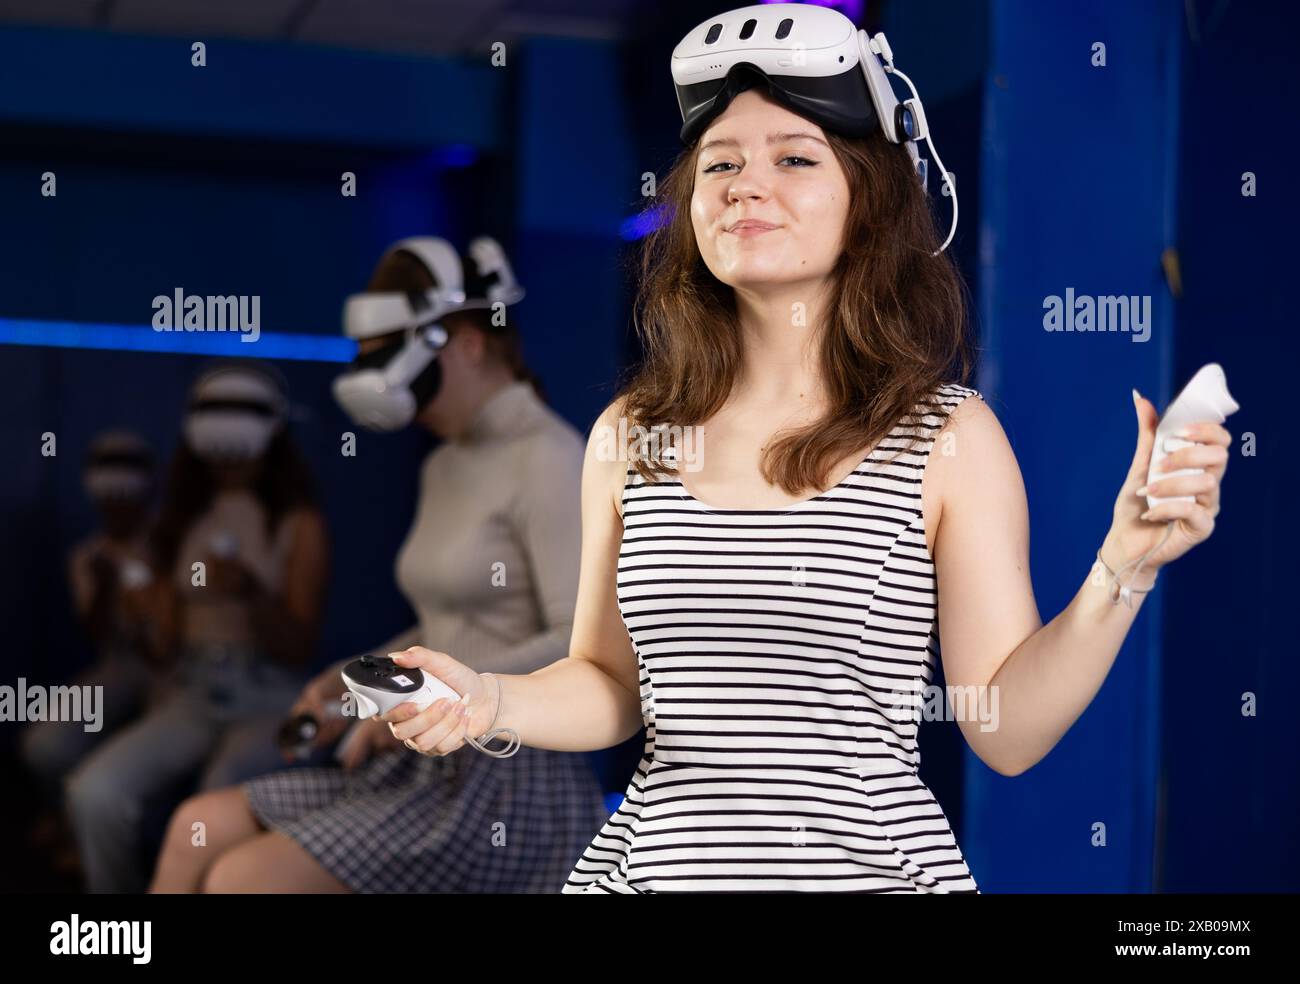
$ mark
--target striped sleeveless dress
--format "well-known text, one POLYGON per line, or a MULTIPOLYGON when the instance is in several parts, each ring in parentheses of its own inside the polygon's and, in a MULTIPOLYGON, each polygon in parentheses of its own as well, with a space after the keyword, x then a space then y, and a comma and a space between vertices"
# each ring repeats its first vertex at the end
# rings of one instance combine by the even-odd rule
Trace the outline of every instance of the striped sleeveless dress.
POLYGON ((947 382, 895 427, 847 479, 821 495, 777 510, 716 509, 694 498, 675 477, 648 483, 629 465, 623 497, 624 529, 617 574, 617 602, 637 657, 646 737, 644 752, 621 807, 606 822, 566 880, 562 893, 748 892, 979 893, 942 808, 918 775, 917 729, 938 653, 935 567, 924 537, 920 479, 944 418, 975 390, 947 382), (893 457, 912 434, 920 438, 911 451, 893 457))

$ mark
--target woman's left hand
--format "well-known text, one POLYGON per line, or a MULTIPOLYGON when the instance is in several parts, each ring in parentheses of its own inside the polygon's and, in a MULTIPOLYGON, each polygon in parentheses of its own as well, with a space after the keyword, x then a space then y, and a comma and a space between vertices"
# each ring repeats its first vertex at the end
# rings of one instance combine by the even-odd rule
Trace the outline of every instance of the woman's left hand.
POLYGON ((1184 439, 1198 443, 1170 453, 1161 464, 1162 474, 1188 468, 1204 469, 1201 473, 1162 478, 1146 486, 1159 416, 1152 402, 1139 396, 1134 399, 1139 426, 1137 447, 1130 470, 1113 509, 1113 522, 1102 549, 1102 558, 1114 571, 1157 546, 1165 535, 1165 525, 1174 524, 1163 544, 1145 562, 1135 584, 1147 582, 1146 574, 1167 565, 1210 536, 1220 509, 1220 485, 1226 469, 1233 436, 1219 423, 1206 420, 1189 425, 1184 439), (1159 497, 1195 495, 1195 501, 1166 501, 1148 510, 1147 494, 1159 497))

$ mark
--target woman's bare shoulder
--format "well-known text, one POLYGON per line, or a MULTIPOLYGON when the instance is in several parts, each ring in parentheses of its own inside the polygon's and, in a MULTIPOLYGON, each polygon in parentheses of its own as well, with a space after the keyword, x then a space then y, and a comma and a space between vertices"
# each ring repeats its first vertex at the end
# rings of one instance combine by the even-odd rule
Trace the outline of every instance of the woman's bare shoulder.
POLYGON ((995 488, 1009 483, 1018 484, 1020 480, 1019 466, 1010 441, 997 415, 978 391, 966 388, 949 386, 948 402, 959 400, 948 411, 931 450, 931 457, 936 460, 936 491, 943 510, 952 504, 954 496, 973 485, 995 488))
POLYGON ((627 476, 628 462, 623 436, 627 430, 625 419, 627 398, 625 394, 617 397, 608 404, 595 421, 588 436, 586 458, 584 466, 603 495, 608 497, 612 509, 622 519, 622 497, 627 476))

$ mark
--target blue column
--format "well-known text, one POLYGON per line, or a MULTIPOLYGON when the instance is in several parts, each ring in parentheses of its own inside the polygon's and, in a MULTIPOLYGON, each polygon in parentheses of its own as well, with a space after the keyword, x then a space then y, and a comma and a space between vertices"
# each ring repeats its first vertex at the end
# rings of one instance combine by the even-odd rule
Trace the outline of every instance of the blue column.
MULTIPOLYGON (((1041 4, 1002 0, 993 4, 982 183, 980 319, 985 351, 979 386, 999 416, 1020 462, 1030 503, 1032 579, 1040 612, 1047 622, 1065 607, 1083 582, 1111 521, 1111 509, 1136 447, 1136 422, 1129 391, 1135 387, 1162 407, 1169 396, 1174 307, 1160 268, 1162 250, 1173 243, 1182 4, 1167 0, 1145 4, 1041 4), (1150 333, 1144 342, 1136 331, 1050 332, 1044 329, 1045 298, 1075 295, 1150 297, 1150 333), (1105 67, 1093 65, 1095 43, 1105 44, 1105 67)), ((1159 756, 1161 671, 1159 592, 1148 599, 1098 696, 1052 752, 1031 770, 1015 778, 1001 777, 968 752, 966 825, 962 844, 983 891, 1145 891, 1151 889, 1159 756), (1098 825, 1104 825, 1105 846, 1093 846, 1098 825)))

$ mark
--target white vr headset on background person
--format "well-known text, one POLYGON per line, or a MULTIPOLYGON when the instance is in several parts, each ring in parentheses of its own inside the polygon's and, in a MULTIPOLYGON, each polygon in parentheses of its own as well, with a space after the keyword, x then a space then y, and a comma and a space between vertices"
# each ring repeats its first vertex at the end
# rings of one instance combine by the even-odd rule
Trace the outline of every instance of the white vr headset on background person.
POLYGON ((356 358, 349 371, 335 379, 333 395, 354 423, 373 431, 393 431, 410 424, 420 409, 435 397, 441 385, 441 369, 436 355, 448 341, 448 333, 439 322, 450 313, 518 303, 526 293, 516 280, 502 246, 495 240, 484 236, 471 241, 467 256, 462 258, 448 241, 439 237, 414 237, 399 241, 386 250, 385 257, 402 250, 424 265, 435 285, 426 291, 357 293, 345 299, 343 318, 345 335, 358 340, 402 332, 402 338, 356 358))
POLYGON ((878 128, 890 142, 904 145, 924 186, 925 174, 916 144, 924 138, 953 199, 950 232, 937 253, 947 248, 955 234, 958 219, 957 196, 931 138, 922 103, 910 79, 893 66, 893 53, 883 32, 871 37, 836 10, 809 5, 777 3, 744 7, 707 19, 687 34, 672 52, 671 68, 683 124, 679 136, 689 146, 738 93, 752 87, 764 88, 775 101, 835 133, 860 138, 878 128), (909 99, 899 101, 887 76, 897 75, 912 93, 909 99))
POLYGON ((253 460, 263 453, 275 435, 285 424, 289 411, 288 387, 280 373, 268 363, 251 364, 230 362, 219 363, 201 374, 192 387, 183 427, 186 442, 198 456, 213 464, 235 464, 253 460))
POLYGON ((125 430, 112 430, 100 434, 91 443, 86 455, 83 471, 83 487, 88 497, 95 501, 138 501, 147 497, 152 486, 155 468, 153 450, 143 438, 133 432, 125 430))

